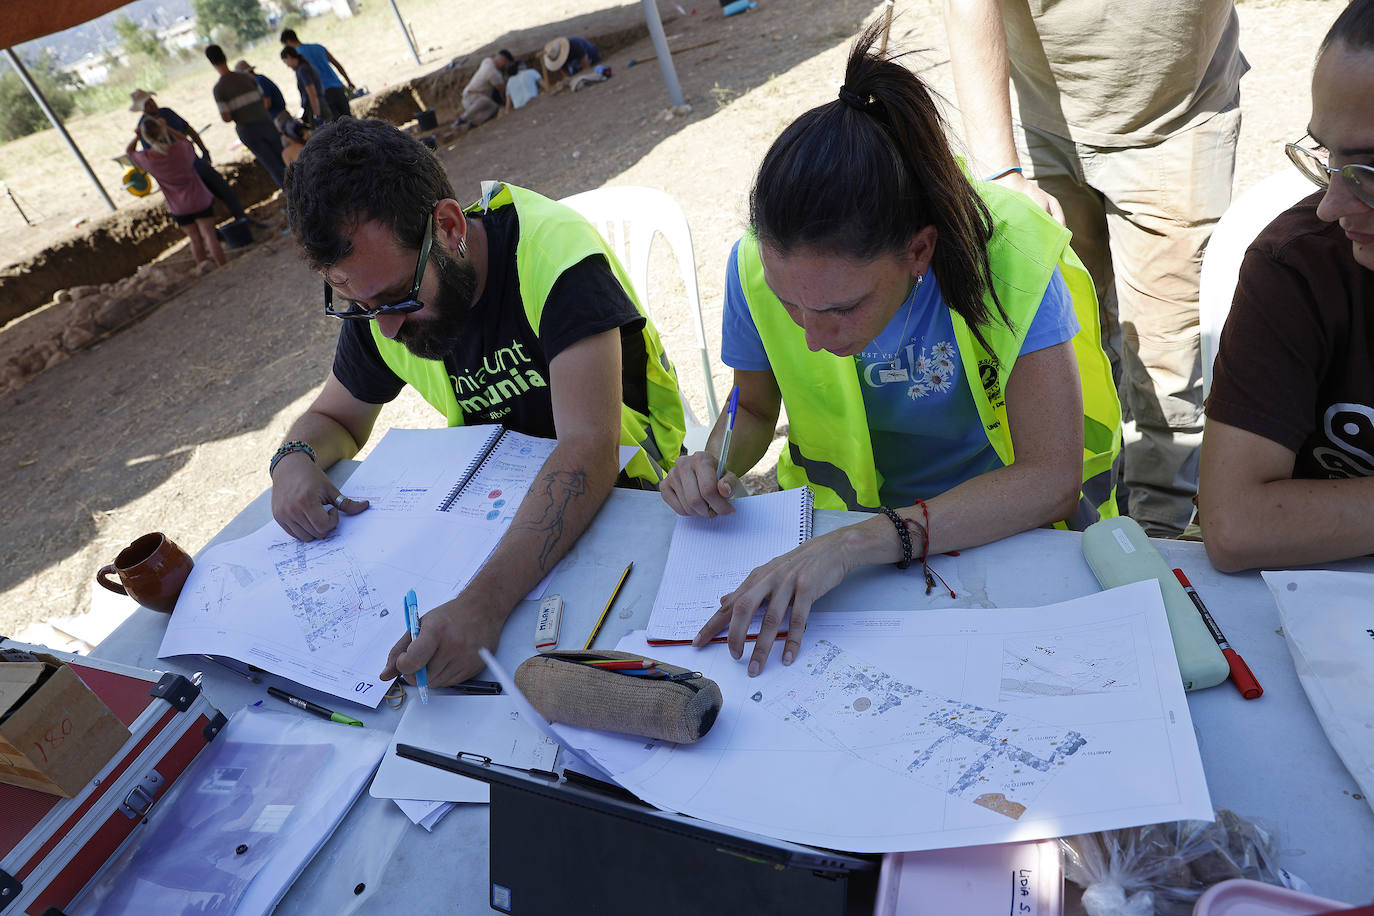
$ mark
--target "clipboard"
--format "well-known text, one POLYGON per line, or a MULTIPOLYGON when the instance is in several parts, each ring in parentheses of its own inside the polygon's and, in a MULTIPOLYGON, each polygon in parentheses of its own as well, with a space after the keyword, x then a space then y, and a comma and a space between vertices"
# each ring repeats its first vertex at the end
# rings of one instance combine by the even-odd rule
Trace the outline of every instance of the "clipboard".
POLYGON ((587 914, 637 911, 647 906, 660 913, 735 912, 747 900, 750 913, 795 916, 840 916, 848 912, 872 912, 879 863, 874 859, 781 841, 653 808, 622 788, 566 769, 562 772, 506 767, 474 753, 448 755, 399 743, 396 754, 490 784, 489 904, 495 911, 512 914, 587 914))

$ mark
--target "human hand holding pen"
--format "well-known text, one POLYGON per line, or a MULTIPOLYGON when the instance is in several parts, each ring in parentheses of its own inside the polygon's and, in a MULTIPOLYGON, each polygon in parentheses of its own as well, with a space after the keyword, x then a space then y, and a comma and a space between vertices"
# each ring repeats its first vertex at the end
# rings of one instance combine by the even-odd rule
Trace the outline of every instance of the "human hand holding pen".
POLYGON ((739 387, 735 386, 731 392, 726 411, 726 425, 719 456, 703 451, 678 459, 659 488, 664 500, 680 515, 694 515, 707 518, 734 513, 730 500, 740 485, 740 479, 726 469, 739 401, 739 387))
POLYGON ((430 686, 435 688, 456 685, 478 675, 486 666, 477 653, 480 647, 495 652, 505 620, 505 615, 492 615, 489 602, 473 601, 461 595, 455 599, 434 607, 423 615, 423 624, 418 637, 413 639, 408 631, 392 646, 385 666, 378 678, 389 681, 399 676, 414 685, 416 672, 425 667, 430 686))

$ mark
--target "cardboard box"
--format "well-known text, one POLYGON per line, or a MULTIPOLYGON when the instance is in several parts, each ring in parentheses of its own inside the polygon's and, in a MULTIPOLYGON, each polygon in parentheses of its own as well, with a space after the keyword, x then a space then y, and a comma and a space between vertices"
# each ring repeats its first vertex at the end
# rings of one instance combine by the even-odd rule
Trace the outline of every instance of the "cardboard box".
POLYGON ((70 798, 79 793, 117 754, 130 736, 129 730, 68 666, 53 656, 40 653, 16 653, 0 660, 0 782, 70 798))

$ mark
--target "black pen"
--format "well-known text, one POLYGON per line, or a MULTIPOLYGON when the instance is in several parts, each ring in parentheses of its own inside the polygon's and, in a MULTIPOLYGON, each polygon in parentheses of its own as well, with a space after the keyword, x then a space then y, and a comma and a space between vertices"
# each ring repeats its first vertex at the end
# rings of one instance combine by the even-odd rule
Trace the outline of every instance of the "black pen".
POLYGON ((501 685, 497 682, 476 680, 470 680, 448 688, 460 693, 472 695, 498 695, 502 693, 501 685))
POLYGON ((310 701, 290 694, 275 687, 268 687, 267 692, 272 696, 282 700, 300 709, 325 719, 341 724, 362 727, 363 723, 356 719, 341 713, 335 712, 310 701))

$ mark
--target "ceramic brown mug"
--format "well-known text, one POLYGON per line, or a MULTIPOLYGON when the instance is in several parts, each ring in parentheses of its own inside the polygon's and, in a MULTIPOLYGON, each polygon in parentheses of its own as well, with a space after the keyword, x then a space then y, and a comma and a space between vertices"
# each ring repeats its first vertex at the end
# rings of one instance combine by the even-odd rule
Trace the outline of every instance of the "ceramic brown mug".
POLYGON ((155 532, 139 537, 119 553, 114 562, 101 568, 96 575, 97 581, 107 589, 133 598, 141 605, 157 611, 171 613, 193 564, 192 559, 172 541, 160 533, 155 532), (118 583, 110 578, 118 575, 118 583))

